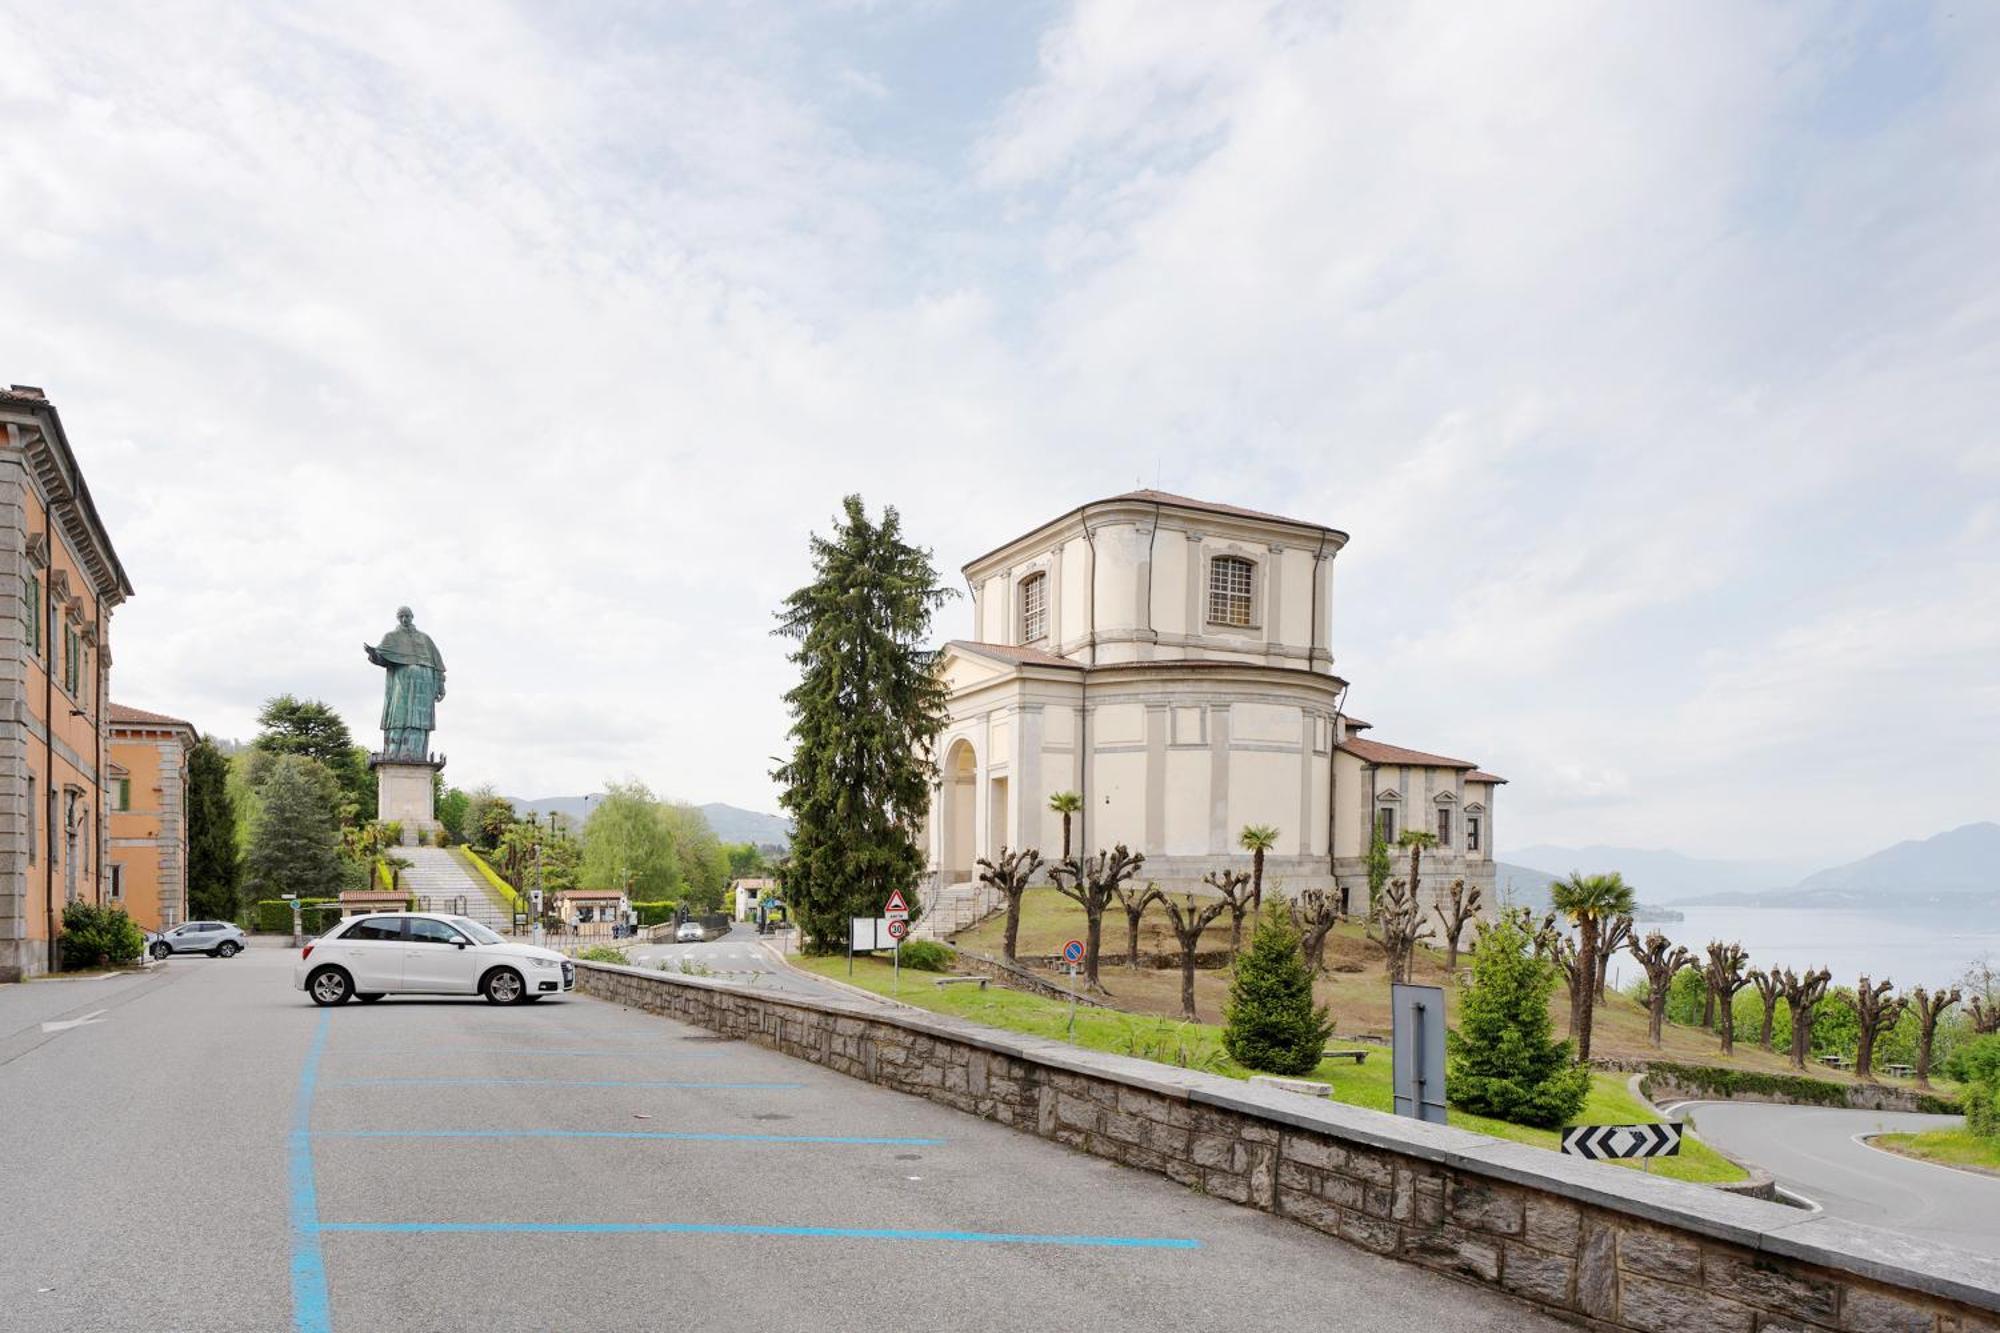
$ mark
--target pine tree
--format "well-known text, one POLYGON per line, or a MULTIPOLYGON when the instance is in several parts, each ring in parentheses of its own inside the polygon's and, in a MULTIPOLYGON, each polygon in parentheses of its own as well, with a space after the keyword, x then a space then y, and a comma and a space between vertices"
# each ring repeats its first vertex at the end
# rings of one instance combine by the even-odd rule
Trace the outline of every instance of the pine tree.
POLYGON ((1276 900, 1259 918, 1247 952, 1239 959, 1225 1011, 1224 1045, 1233 1061, 1247 1068, 1285 1075, 1307 1074, 1318 1066, 1332 1027, 1326 1006, 1314 1006, 1312 973, 1303 956, 1300 937, 1276 900))
POLYGON ((784 788, 780 801, 794 823, 785 890, 812 950, 829 953, 846 941, 850 916, 877 916, 892 890, 912 891, 926 860, 919 841, 937 768, 933 747, 946 722, 946 690, 937 672, 937 653, 924 647, 933 610, 952 594, 939 583, 929 552, 904 542, 897 510, 886 507, 879 524, 870 523, 860 496, 849 496, 831 538, 812 537, 815 579, 786 599, 777 633, 798 641, 790 659, 800 668, 800 682, 784 696, 792 714, 793 756, 772 775, 784 788))
POLYGON ((241 864, 235 837, 235 809, 227 788, 228 760, 209 738, 203 738, 189 755, 187 809, 189 843, 187 912, 191 919, 234 920, 241 911, 241 864))
POLYGON ((338 817, 335 810, 338 785, 313 759, 287 754, 272 760, 261 785, 262 806, 254 828, 244 866, 246 884, 260 898, 276 898, 287 892, 303 897, 335 897, 349 878, 348 863, 342 856, 338 817))
POLYGON ((1461 1000, 1458 1031, 1450 1038, 1447 1086, 1450 1101, 1464 1110, 1508 1121, 1551 1128, 1563 1125, 1581 1110, 1590 1089, 1590 1069, 1574 1061, 1569 1042, 1554 1040, 1549 1001, 1557 982, 1553 965, 1530 954, 1530 937, 1513 918, 1504 917, 1482 933, 1473 953, 1473 981, 1461 1000))

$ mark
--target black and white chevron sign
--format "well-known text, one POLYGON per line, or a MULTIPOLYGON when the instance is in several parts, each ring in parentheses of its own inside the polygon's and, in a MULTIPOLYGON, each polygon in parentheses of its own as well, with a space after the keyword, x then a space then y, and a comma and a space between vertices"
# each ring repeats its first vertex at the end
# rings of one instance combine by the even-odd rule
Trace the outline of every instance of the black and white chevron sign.
POLYGON ((1590 1159, 1645 1158, 1679 1155, 1683 1126, 1677 1122, 1647 1124, 1578 1126, 1563 1130, 1561 1152, 1590 1159))

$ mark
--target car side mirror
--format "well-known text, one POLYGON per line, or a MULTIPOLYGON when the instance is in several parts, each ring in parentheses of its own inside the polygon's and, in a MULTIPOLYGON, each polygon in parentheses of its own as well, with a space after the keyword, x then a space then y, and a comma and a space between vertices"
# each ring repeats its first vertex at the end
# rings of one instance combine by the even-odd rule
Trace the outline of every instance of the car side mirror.
POLYGON ((455 941, 456 947, 461 950, 462 950, 468 947, 468 941, 461 938, 455 941))

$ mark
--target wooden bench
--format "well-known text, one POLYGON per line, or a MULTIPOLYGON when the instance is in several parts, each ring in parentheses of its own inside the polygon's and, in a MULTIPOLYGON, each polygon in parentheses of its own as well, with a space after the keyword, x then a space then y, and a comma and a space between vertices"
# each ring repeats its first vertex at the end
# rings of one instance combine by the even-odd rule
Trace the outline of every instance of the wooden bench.
POLYGON ((1358 1066, 1364 1064, 1370 1052, 1366 1050, 1337 1050, 1327 1049, 1322 1052, 1322 1060, 1347 1060, 1358 1066))
POLYGON ((1908 1064, 1892 1063, 1884 1066, 1885 1072, 1894 1077, 1913 1077, 1915 1072, 1914 1067, 1908 1064))
POLYGON ((989 980, 987 976, 979 975, 977 976, 947 976, 934 979, 933 984, 939 987, 966 984, 973 984, 982 990, 987 988, 989 980))
POLYGON ((1832 1068, 1841 1069, 1846 1068, 1849 1062, 1845 1056, 1836 1053, 1834 1054, 1823 1054, 1816 1057, 1820 1063, 1832 1068))

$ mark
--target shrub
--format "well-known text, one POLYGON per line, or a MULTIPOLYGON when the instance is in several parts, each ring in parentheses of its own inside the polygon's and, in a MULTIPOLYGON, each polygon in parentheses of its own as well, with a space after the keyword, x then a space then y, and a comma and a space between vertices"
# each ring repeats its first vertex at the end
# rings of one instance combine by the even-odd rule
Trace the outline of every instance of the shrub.
POLYGON ((1258 920, 1248 949, 1239 959, 1225 1009, 1224 1046, 1233 1060, 1245 1068, 1286 1075, 1306 1074, 1317 1068, 1332 1027, 1326 1006, 1314 1006, 1312 970, 1305 964, 1299 936, 1275 897, 1258 920))
POLYGON ((2000 1083, 2000 1032, 1980 1036, 1956 1047, 1941 1067, 1941 1073, 1955 1081, 1967 1083, 1977 1082, 2000 1083))
POLYGON ((606 945, 594 945, 575 954, 577 960, 617 964, 625 964, 630 961, 622 950, 606 945))
POLYGON ((1481 937, 1472 956, 1472 981, 1461 1002, 1459 1030, 1448 1037, 1448 1094, 1451 1101, 1467 1111, 1517 1123, 1552 1128, 1563 1125, 1581 1110, 1590 1090, 1590 1071, 1575 1062, 1568 1041, 1554 1041, 1549 1002, 1556 983, 1554 966, 1529 954, 1529 936, 1515 923, 1504 918, 1481 937))
POLYGON ((953 950, 941 943, 930 940, 906 940, 900 945, 901 966, 919 971, 947 973, 955 962, 955 954, 953 950))
MULTIPOLYGON (((1795 1074, 1772 1073, 1724 1067, 1683 1065, 1664 1061, 1649 1062, 1641 1089, 1651 1095, 1656 1084, 1663 1084, 1679 1092, 1694 1094, 1704 1099, 1731 1099, 1738 1096, 1769 1096, 1800 1104, 1845 1107, 1851 1105, 1852 1086, 1795 1074)), ((1929 1114, 1958 1114, 1960 1107, 1951 1100, 1929 1094, 1918 1094, 1916 1101, 1919 1111, 1929 1114)))
POLYGON ((62 964, 65 969, 127 964, 138 958, 144 946, 144 934, 119 906, 102 907, 80 900, 66 906, 63 913, 60 946, 62 964))
POLYGON ((632 903, 639 925, 646 926, 661 924, 671 920, 681 904, 675 900, 659 900, 661 901, 637 902, 632 903))
MULTIPOLYGON (((249 928, 255 932, 289 934, 292 929, 291 902, 283 899, 259 900, 252 908, 249 928)), ((313 898, 301 900, 301 928, 307 935, 318 935, 342 917, 338 899, 313 898)))
POLYGON ((1984 1138, 2000 1138, 2000 1083, 1982 1080, 1968 1084, 1964 1093, 1966 1124, 1969 1133, 1984 1138))

